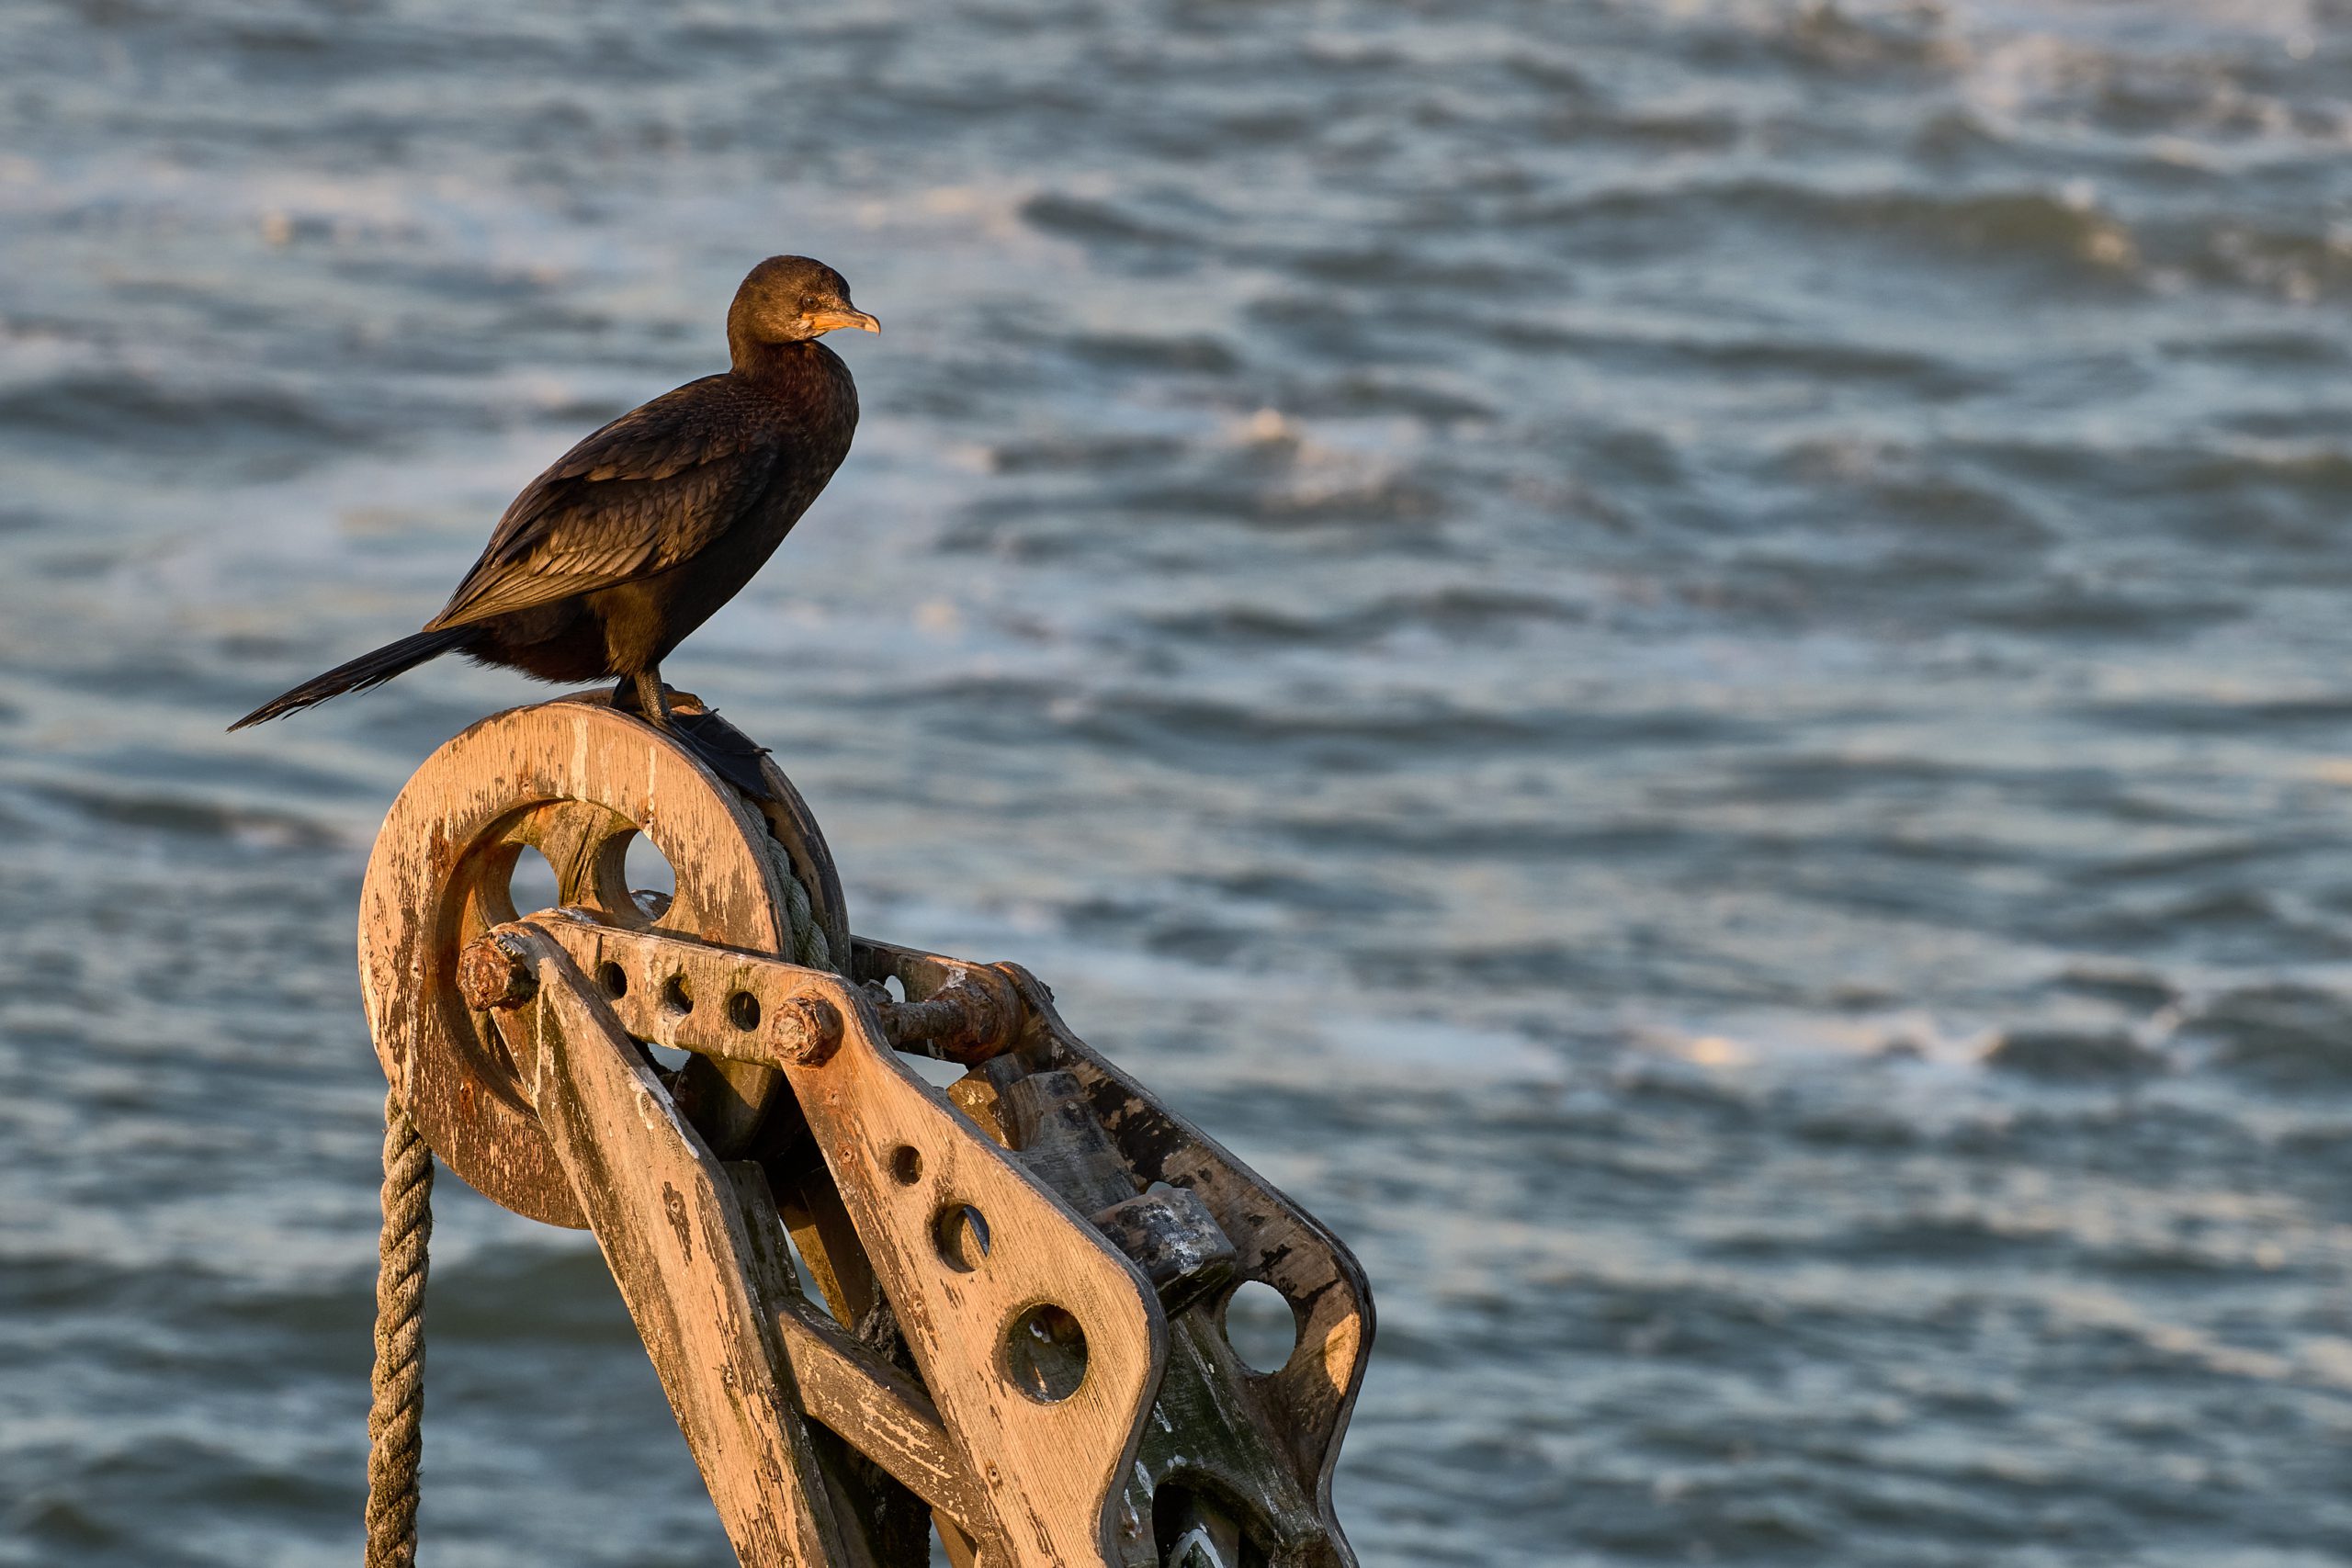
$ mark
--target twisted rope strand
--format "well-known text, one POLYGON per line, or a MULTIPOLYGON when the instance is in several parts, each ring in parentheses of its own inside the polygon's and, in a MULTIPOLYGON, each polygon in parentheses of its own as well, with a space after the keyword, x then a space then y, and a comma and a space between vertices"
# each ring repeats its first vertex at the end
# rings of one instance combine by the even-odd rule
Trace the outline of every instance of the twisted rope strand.
POLYGON ((415 1568, 421 1466, 424 1348, 423 1337, 434 1165, 430 1151, 394 1092, 387 1092, 380 1234, 370 1430, 366 1568, 415 1568))
POLYGON ((820 922, 816 919, 810 895, 793 870, 786 856, 783 878, 790 947, 784 956, 803 966, 831 971, 834 968, 828 938, 820 922))

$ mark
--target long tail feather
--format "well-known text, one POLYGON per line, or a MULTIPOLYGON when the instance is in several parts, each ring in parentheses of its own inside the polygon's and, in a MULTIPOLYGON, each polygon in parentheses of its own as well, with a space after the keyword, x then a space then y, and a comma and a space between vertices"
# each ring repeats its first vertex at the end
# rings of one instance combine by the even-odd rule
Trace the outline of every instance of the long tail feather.
POLYGON ((476 628, 469 626, 418 632, 362 655, 300 684, 253 711, 228 728, 232 731, 277 718, 343 694, 371 688, 460 645, 476 628))

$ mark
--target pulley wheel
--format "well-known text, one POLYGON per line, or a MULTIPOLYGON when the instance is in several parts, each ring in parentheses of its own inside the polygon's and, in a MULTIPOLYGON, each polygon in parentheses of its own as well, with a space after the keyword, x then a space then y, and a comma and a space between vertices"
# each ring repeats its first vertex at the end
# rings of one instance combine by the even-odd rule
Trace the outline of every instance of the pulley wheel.
MULTIPOLYGON (((373 850, 363 890, 359 953, 368 1014, 381 1065, 431 1148, 460 1179, 501 1205, 543 1222, 579 1228, 585 1224, 495 1026, 466 1004, 456 985, 458 954, 489 928, 516 918, 509 884, 524 847, 536 848, 555 870, 560 905, 584 907, 605 919, 831 968, 846 964, 849 942, 837 877, 813 818, 782 773, 760 757, 769 799, 755 801, 725 783, 684 744, 595 694, 510 710, 481 721, 446 744, 421 766, 394 802, 373 850), (650 839, 671 863, 676 888, 667 908, 641 908, 624 880, 627 849, 639 833, 650 839)), ((765 1117, 793 1113, 781 1076, 763 1067, 695 1059, 682 1069, 673 1089, 714 1152, 729 1157, 752 1145, 765 1117)))

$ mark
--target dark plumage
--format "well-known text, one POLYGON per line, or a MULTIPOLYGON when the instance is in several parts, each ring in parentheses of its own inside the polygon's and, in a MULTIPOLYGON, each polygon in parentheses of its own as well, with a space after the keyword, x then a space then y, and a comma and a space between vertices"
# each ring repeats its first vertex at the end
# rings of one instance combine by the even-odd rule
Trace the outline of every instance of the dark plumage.
POLYGON ((507 509, 478 560, 440 613, 419 632, 361 656, 277 697, 230 727, 240 729, 387 680, 447 651, 560 682, 621 678, 646 717, 670 722, 657 670, 662 659, 755 575, 845 457, 858 417, 857 397, 847 366, 816 339, 843 326, 879 332, 876 320, 852 307, 846 284, 832 269, 803 256, 774 256, 753 268, 738 291, 727 319, 732 367, 665 393, 586 437, 527 487, 507 509))

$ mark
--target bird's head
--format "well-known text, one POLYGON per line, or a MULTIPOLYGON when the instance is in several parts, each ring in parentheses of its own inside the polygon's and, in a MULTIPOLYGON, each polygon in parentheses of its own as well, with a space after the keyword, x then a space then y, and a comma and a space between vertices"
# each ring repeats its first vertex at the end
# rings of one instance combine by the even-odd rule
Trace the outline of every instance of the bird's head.
POLYGON ((852 306, 847 284, 834 269, 806 256, 785 255, 767 258, 752 270, 740 288, 729 312, 729 338, 739 364, 743 362, 747 352, 760 346, 809 341, 833 330, 853 327, 878 333, 878 321, 852 306))

